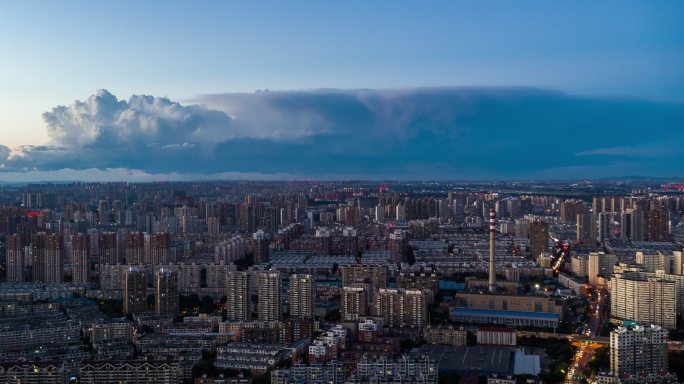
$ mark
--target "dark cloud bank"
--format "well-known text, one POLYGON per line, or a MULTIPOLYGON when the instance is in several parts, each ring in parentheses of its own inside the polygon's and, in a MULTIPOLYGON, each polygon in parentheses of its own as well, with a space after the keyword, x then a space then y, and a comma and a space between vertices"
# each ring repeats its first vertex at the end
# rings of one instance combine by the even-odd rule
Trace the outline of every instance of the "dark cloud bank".
POLYGON ((227 172, 267 175, 286 174, 307 177, 340 178, 446 179, 585 178, 629 175, 660 176, 684 176, 684 104, 621 98, 591 98, 532 88, 420 88, 401 90, 320 90, 218 94, 201 96, 187 106, 164 98, 134 95, 127 101, 119 99, 105 90, 98 91, 86 100, 55 108, 43 114, 51 141, 47 146, 22 146, 23 155, 10 157, 8 148, 0 145, 0 171, 19 172, 124 168, 152 174, 180 173, 209 175, 227 172))

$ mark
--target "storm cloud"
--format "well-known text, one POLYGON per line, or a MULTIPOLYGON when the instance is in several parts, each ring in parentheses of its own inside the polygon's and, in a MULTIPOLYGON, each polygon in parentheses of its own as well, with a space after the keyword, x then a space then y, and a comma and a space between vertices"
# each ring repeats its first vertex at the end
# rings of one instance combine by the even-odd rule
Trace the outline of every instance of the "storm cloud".
POLYGON ((329 89, 294 91, 268 91, 206 95, 181 103, 160 97, 133 95, 127 102, 102 89, 85 100, 54 108, 42 115, 51 141, 43 146, 25 146, 18 149, 19 155, 11 155, 8 148, 0 146, 0 171, 13 172, 126 169, 152 174, 196 175, 294 175, 322 178, 430 178, 443 179, 588 178, 639 174, 653 176, 684 176, 684 104, 637 99, 582 97, 545 89, 523 88, 452 87, 390 90, 347 90, 329 89))

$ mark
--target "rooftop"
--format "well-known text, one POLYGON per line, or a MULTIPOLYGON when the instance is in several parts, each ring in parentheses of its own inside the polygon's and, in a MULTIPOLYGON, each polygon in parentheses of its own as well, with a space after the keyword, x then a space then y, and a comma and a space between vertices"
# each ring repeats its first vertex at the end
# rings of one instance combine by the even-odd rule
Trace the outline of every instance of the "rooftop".
POLYGON ((506 316, 529 317, 533 317, 547 319, 557 319, 559 314, 551 313, 527 312, 519 311, 490 310, 486 309, 460 308, 455 308, 450 312, 455 313, 474 315, 497 316, 506 316))

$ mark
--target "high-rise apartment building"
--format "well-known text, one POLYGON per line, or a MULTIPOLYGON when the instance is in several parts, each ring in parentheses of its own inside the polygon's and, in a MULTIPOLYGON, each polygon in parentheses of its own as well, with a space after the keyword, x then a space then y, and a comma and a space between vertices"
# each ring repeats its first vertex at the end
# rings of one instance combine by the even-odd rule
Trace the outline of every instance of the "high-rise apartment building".
POLYGON ((124 313, 137 314, 147 312, 147 276, 145 272, 133 267, 125 269, 124 276, 124 292, 123 309, 124 313))
POLYGON ((623 320, 634 321, 644 324, 655 324, 667 329, 675 329, 677 314, 677 297, 676 282, 661 279, 657 277, 645 277, 636 272, 614 273, 611 282, 611 317, 623 320))
POLYGON ((343 239, 343 254, 347 256, 356 256, 359 250, 359 240, 358 233, 356 229, 352 227, 347 227, 342 231, 343 239))
POLYGON ((631 239, 632 235, 632 214, 624 212, 620 214, 620 238, 625 239, 631 239))
POLYGON ((341 317, 342 320, 355 320, 361 317, 368 315, 368 292, 362 287, 343 287, 341 294, 341 303, 340 307, 341 317))
POLYGON ((613 227, 613 218, 614 214, 610 212, 605 212, 597 214, 597 237, 596 241, 601 242, 601 243, 613 237, 612 229, 613 227))
POLYGON ((62 259, 62 241, 60 236, 42 232, 32 235, 33 281, 45 283, 52 283, 61 282, 63 274, 62 259))
POLYGON ((636 210, 630 213, 631 219, 631 234, 630 239, 634 241, 645 241, 645 222, 646 212, 642 210, 636 210))
POLYGON ((140 232, 133 232, 125 234, 124 239, 124 264, 135 265, 144 263, 144 235, 140 232))
POLYGON ((258 284, 258 303, 257 308, 259 321, 270 322, 277 322, 282 320, 282 311, 281 296, 282 286, 281 277, 279 272, 263 272, 258 274, 259 283, 258 284))
POLYGON ((597 229, 597 224, 596 215, 590 214, 581 214, 577 216, 577 242, 581 244, 595 244, 598 236, 597 229))
POLYGON ((155 233, 146 238, 146 243, 149 242, 145 247, 149 247, 149 259, 148 263, 156 265, 168 264, 177 260, 171 260, 169 248, 170 248, 170 236, 166 233, 155 233))
POLYGON ((314 282, 313 275, 303 274, 292 274, 289 279, 290 283, 289 301, 290 317, 310 318, 314 317, 313 307, 314 291, 314 282))
POLYGON ((408 235, 406 231, 398 229, 389 235, 389 239, 390 263, 407 262, 408 242, 408 235))
POLYGON ((231 270, 227 272, 225 279, 227 298, 225 305, 225 309, 227 316, 227 321, 246 321, 251 318, 250 309, 250 275, 248 272, 231 270))
POLYGON ((669 211, 650 211, 645 214, 644 239, 645 241, 660 242, 667 242, 669 237, 669 211))
POLYGON ((206 284, 207 288, 227 288, 228 273, 231 272, 237 271, 237 266, 233 264, 207 264, 206 267, 206 284))
POLYGON ((573 273, 577 276, 584 277, 589 275, 589 258, 585 255, 577 255, 572 257, 571 258, 571 268, 573 273))
POLYGON ((157 315, 177 316, 179 312, 179 300, 178 277, 178 273, 172 270, 161 268, 155 272, 155 279, 154 283, 155 287, 155 311, 157 315))
POLYGON ((109 204, 107 200, 100 200, 98 204, 98 213, 99 221, 100 223, 104 223, 112 221, 113 217, 109 217, 112 216, 109 204))
POLYGON ((117 234, 112 232, 105 232, 98 235, 99 264, 111 265, 115 265, 120 263, 119 252, 119 248, 117 242, 117 234))
POLYGON ((571 200, 566 200, 561 203, 561 207, 560 211, 561 215, 561 222, 568 223, 575 223, 577 219, 577 214, 584 214, 584 203, 582 200, 570 199, 571 200))
POLYGON ((387 266, 355 265, 346 265, 341 267, 342 281, 344 287, 352 286, 355 283, 367 283, 371 285, 368 291, 370 301, 373 301, 374 291, 380 288, 386 288, 389 281, 389 272, 387 266))
POLYGON ((594 285, 598 285, 598 276, 608 277, 612 275, 614 270, 614 266, 617 261, 617 256, 613 254, 606 254, 603 252, 591 252, 588 257, 587 274, 589 278, 589 284, 594 285))
POLYGON ((515 222, 515 236, 521 238, 529 238, 530 236, 529 220, 525 219, 516 219, 515 222))
POLYGON ((373 305, 373 315, 383 317, 385 325, 389 327, 406 327, 422 329, 427 325, 427 313, 428 297, 421 291, 415 290, 393 289, 382 288, 376 293, 373 305))
POLYGON ((672 273, 672 256, 668 254, 663 254, 659 252, 655 253, 648 253, 637 251, 635 257, 635 261, 644 271, 648 272, 652 272, 661 271, 666 274, 672 273))
POLYGON ((258 264, 267 263, 270 257, 270 252, 271 234, 267 233, 262 230, 259 230, 252 235, 253 241, 253 250, 254 264, 258 264))
POLYGON ((385 206, 381 205, 379 205, 374 208, 375 218, 376 222, 379 223, 384 223, 385 221, 385 206))
POLYGON ((674 251, 673 254, 673 274, 678 275, 683 275, 684 270, 683 266, 684 260, 684 252, 682 251, 674 251))
POLYGON ((201 285, 202 265, 195 263, 178 263, 169 267, 177 271, 177 285, 180 293, 191 293, 199 291, 201 285))
POLYGON ((316 255, 331 255, 332 253, 333 240, 332 231, 327 228, 320 228, 316 230, 316 255))
POLYGON ((314 311, 313 307, 314 295, 314 283, 312 275, 300 274, 292 274, 290 278, 289 304, 290 316, 285 323, 286 332, 286 339, 289 338, 291 342, 300 338, 311 338, 313 334, 313 325, 314 311))
POLYGON ((242 232, 249 233, 253 233, 256 231, 257 219, 256 210, 254 205, 246 204, 239 204, 239 218, 240 228, 242 232))
POLYGON ((207 231, 209 236, 218 236, 220 232, 219 218, 215 217, 209 217, 206 219, 207 227, 207 231))
POLYGON ((71 236, 71 250, 72 276, 72 282, 85 283, 90 282, 90 246, 89 242, 90 238, 87 234, 76 234, 71 236))
POLYGON ((406 206, 402 205, 398 205, 396 206, 395 215, 395 220, 398 221, 406 221, 407 217, 406 206))
POLYGON ((24 268, 25 270, 24 255, 24 248, 21 235, 9 235, 6 239, 6 253, 7 275, 7 283, 14 283, 23 282, 25 279, 24 268))
POLYGON ((535 221, 530 223, 530 256, 536 259, 540 256, 542 252, 547 252, 548 248, 549 234, 549 227, 547 222, 543 221, 535 221))
POLYGON ((263 215, 263 224, 265 227, 266 232, 272 235, 276 233, 281 222, 280 217, 279 211, 274 207, 265 207, 263 215))
POLYGON ((632 328, 624 327, 619 327, 611 332, 610 337, 610 370, 613 375, 618 376, 625 374, 632 375, 664 372, 668 372, 668 331, 658 326, 653 325, 648 327, 642 326, 636 326, 632 328))

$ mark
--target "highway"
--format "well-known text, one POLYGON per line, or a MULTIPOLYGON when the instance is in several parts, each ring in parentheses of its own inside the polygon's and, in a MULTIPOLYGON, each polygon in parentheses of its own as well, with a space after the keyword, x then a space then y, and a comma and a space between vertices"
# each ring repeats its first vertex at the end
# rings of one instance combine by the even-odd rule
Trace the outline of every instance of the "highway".
POLYGON ((582 341, 590 341, 599 344, 609 344, 609 337, 599 337, 589 336, 578 334, 565 334, 547 333, 539 332, 519 331, 516 333, 520 336, 535 336, 543 338, 549 338, 568 339, 568 340, 581 342, 582 341))
POLYGON ((598 335, 600 331, 600 327, 604 325, 608 319, 609 311, 609 297, 605 291, 598 291, 598 296, 596 299, 595 303, 590 306, 590 312, 587 318, 587 324, 592 336, 593 335, 598 335))

